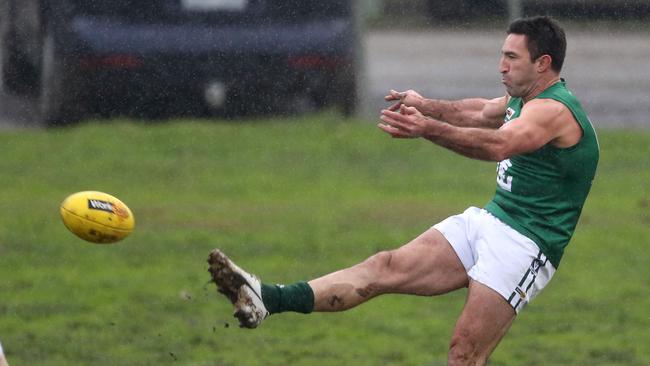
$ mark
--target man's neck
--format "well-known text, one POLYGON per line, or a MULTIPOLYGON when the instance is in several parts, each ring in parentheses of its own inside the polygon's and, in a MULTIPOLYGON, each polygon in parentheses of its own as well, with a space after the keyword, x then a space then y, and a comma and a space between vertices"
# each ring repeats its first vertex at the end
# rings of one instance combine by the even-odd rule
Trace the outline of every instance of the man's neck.
POLYGON ((545 90, 547 89, 561 80, 560 75, 554 74, 548 77, 544 77, 539 79, 533 87, 530 93, 522 98, 524 103, 528 102, 536 97, 545 90))

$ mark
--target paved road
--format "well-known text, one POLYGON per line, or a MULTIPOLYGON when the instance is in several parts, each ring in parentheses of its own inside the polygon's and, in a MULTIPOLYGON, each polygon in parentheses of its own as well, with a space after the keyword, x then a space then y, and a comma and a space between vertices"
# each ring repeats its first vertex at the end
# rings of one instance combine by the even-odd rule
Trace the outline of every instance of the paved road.
MULTIPOLYGON (((371 32, 365 38, 367 88, 365 114, 370 118, 376 118, 380 109, 384 107, 383 97, 388 89, 416 89, 426 96, 444 98, 459 98, 476 96, 495 97, 504 93, 497 67, 499 52, 504 36, 503 32, 451 31, 432 30, 424 32, 371 32)), ((619 127, 650 127, 650 33, 610 32, 581 32, 569 31, 569 46, 563 74, 569 86, 581 100, 596 126, 619 127)), ((8 97, 0 92, 0 128, 14 128, 18 126, 33 126, 34 107, 32 101, 8 97)))

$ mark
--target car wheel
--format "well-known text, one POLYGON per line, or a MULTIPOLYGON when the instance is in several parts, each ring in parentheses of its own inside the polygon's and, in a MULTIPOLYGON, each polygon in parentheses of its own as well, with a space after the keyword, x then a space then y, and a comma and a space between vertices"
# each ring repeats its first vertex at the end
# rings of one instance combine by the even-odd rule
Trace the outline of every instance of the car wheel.
POLYGON ((356 65, 352 62, 341 70, 338 76, 338 84, 335 93, 338 99, 338 104, 344 117, 348 118, 354 116, 356 111, 358 102, 357 81, 356 65))
POLYGON ((10 5, 8 1, 2 1, 0 11, 0 75, 2 82, 2 90, 9 93, 23 93, 25 86, 23 82, 23 73, 20 66, 21 62, 20 56, 18 52, 12 30, 13 25, 11 18, 10 5))
POLYGON ((347 90, 346 94, 347 96, 341 103, 341 110, 343 115, 347 118, 353 117, 355 114, 357 109, 358 95, 357 97, 356 81, 351 81, 342 89, 347 90))
POLYGON ((75 121, 76 117, 70 109, 73 104, 71 100, 73 94, 66 79, 69 72, 65 67, 63 58, 59 52, 54 35, 48 28, 43 38, 40 77, 40 92, 38 98, 38 102, 39 122, 44 126, 63 126, 75 121))

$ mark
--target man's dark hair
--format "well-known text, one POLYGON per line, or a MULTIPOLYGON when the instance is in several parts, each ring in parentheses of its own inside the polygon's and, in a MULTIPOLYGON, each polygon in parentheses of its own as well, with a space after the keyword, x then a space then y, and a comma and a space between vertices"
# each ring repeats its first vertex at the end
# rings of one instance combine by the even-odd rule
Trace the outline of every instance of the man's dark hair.
POLYGON ((553 19, 547 16, 537 16, 533 17, 525 18, 514 20, 508 27, 507 34, 511 34, 526 35, 527 47, 533 61, 546 54, 550 56, 552 60, 551 69, 559 73, 562 68, 565 56, 566 48, 566 39, 564 31, 560 25, 553 19))

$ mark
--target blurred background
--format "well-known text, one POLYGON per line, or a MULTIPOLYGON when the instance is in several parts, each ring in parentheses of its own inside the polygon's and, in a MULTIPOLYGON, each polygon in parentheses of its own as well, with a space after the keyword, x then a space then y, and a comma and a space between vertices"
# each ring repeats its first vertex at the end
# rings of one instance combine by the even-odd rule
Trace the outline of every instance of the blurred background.
POLYGON ((414 89, 432 98, 497 97, 504 94, 497 67, 506 27, 513 17, 541 14, 556 16, 567 30, 568 50, 563 75, 597 126, 602 153, 597 178, 560 270, 547 290, 519 318, 493 356, 491 366, 530 365, 650 366, 650 250, 650 119, 650 0, 510 0, 0 0, 0 272, 0 340, 11 365, 228 366, 445 365, 450 333, 466 299, 463 291, 436 298, 385 296, 344 314, 285 315, 271 318, 255 332, 239 331, 233 321, 231 307, 208 282, 206 255, 217 246, 268 283, 293 283, 349 266, 381 250, 394 248, 446 217, 487 202, 494 192, 494 163, 461 158, 426 141, 394 141, 374 126, 388 89, 414 89), (127 203, 136 217, 136 230, 123 242, 105 247, 85 243, 66 230, 59 217, 60 202, 71 193, 87 190, 108 192, 127 203))
POLYGON ((1 0, 0 5, 0 67, 1 79, 0 126, 49 126, 120 115, 151 119, 181 116, 237 118, 243 116, 290 115, 335 108, 344 114, 373 119, 384 104, 382 99, 388 89, 416 89, 426 96, 440 98, 495 97, 503 94, 497 70, 498 54, 509 20, 521 16, 548 14, 557 17, 568 30, 568 53, 563 77, 584 103, 596 126, 644 126, 650 113, 650 25, 650 0, 553 0, 541 1, 519 0, 410 0, 306 1, 288 0, 277 2, 258 0, 164 0, 143 2, 132 0, 1 0))

